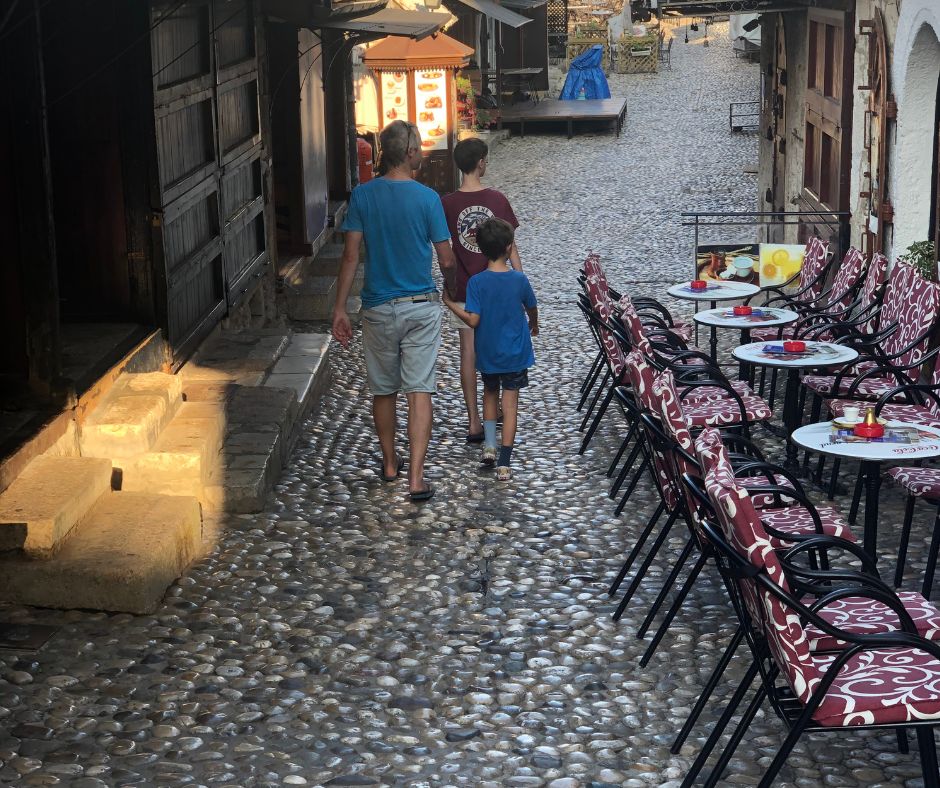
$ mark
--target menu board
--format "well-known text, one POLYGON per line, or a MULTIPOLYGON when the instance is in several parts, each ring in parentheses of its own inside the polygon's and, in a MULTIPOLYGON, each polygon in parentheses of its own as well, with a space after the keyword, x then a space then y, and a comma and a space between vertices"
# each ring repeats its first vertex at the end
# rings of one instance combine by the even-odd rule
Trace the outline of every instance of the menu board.
POLYGON ((380 125, 384 126, 394 120, 400 120, 409 121, 407 81, 405 72, 380 72, 382 103, 384 116, 380 125))
POLYGON ((447 92, 448 72, 441 68, 416 71, 414 75, 415 85, 415 102, 416 122, 421 135, 423 151, 446 150, 448 146, 448 119, 447 92))

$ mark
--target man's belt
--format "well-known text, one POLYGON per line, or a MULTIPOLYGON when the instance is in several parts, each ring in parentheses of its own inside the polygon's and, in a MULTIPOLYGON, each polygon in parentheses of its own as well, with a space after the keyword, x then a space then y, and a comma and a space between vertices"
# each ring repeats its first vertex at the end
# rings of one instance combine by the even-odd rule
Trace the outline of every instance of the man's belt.
POLYGON ((392 299, 385 303, 391 304, 408 303, 416 303, 437 302, 441 299, 439 294, 437 291, 428 293, 410 296, 405 296, 392 299))

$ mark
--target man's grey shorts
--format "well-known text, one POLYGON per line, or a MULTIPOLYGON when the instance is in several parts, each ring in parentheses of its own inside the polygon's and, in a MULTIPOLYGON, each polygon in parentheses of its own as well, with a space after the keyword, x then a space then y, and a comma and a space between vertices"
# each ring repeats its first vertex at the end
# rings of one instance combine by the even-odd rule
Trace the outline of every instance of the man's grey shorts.
POLYGON ((379 396, 402 392, 421 392, 434 393, 436 389, 436 361, 441 339, 442 316, 440 303, 436 300, 428 302, 403 302, 382 304, 362 311, 363 340, 368 382, 372 394, 379 396))

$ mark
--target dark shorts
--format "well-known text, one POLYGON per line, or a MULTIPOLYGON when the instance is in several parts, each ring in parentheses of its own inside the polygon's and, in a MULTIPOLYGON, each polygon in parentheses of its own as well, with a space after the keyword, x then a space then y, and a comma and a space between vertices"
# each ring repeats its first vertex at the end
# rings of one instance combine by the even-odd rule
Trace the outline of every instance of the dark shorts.
POLYGON ((482 379, 485 390, 489 391, 510 390, 517 390, 529 386, 528 377, 528 371, 526 369, 516 372, 485 374, 481 374, 482 379))

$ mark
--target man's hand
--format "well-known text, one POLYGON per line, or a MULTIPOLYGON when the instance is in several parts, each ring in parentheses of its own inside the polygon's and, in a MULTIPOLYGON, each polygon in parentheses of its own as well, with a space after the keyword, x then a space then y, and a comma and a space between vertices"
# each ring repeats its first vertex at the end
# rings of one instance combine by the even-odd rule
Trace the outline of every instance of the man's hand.
POLYGON ((352 338, 352 325, 346 310, 335 310, 333 314, 332 329, 333 336, 344 348, 348 348, 350 342, 352 338))

